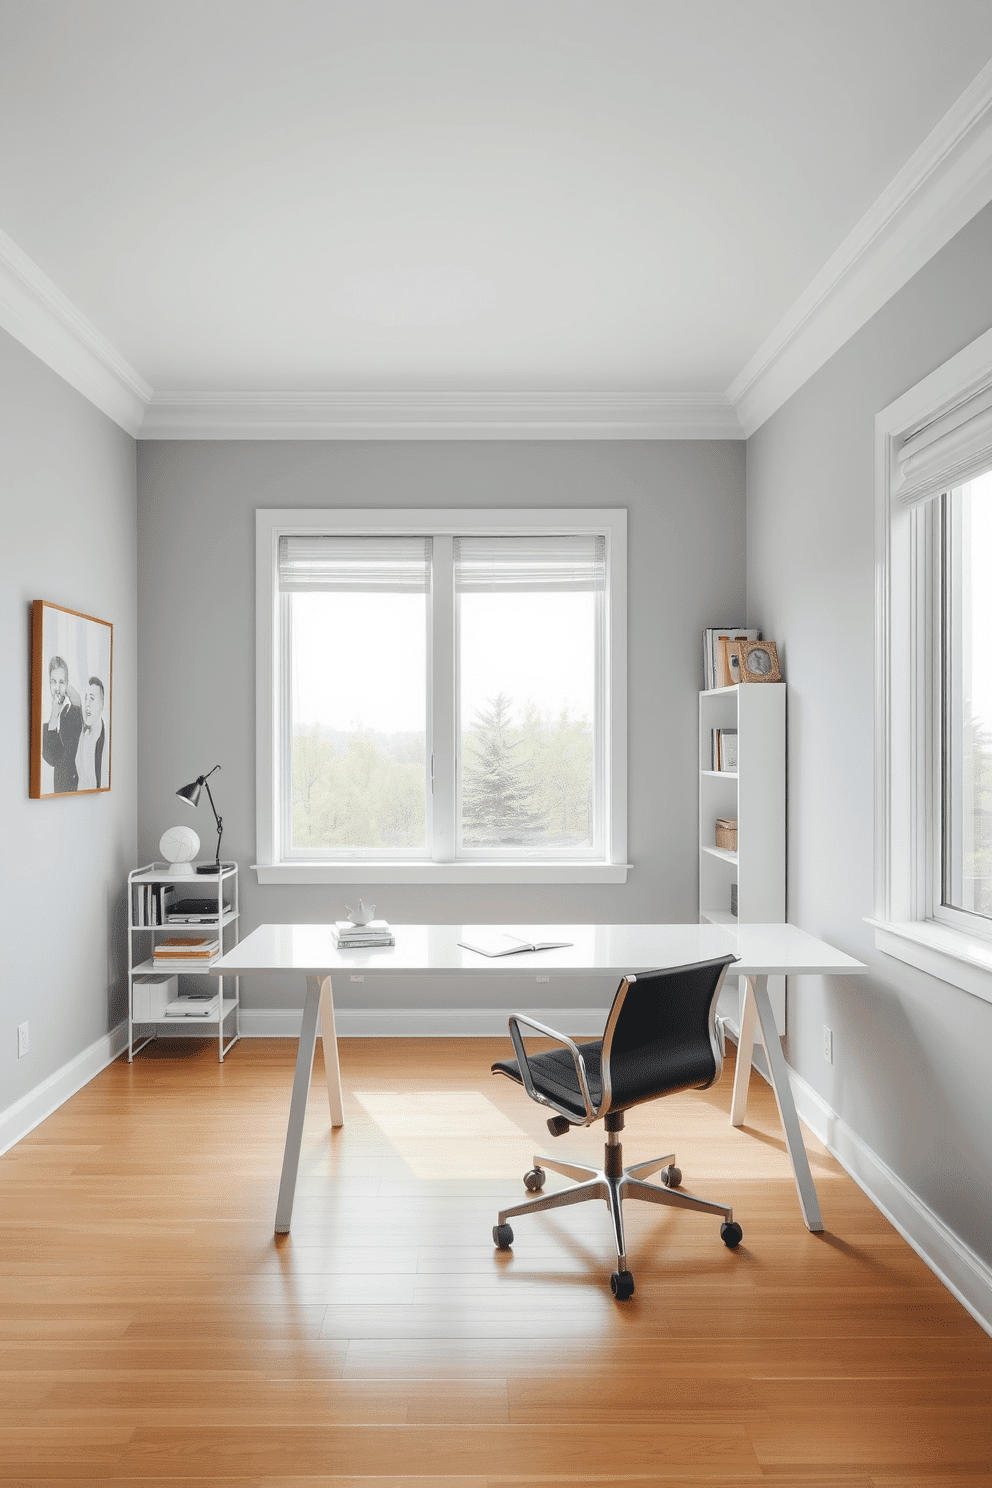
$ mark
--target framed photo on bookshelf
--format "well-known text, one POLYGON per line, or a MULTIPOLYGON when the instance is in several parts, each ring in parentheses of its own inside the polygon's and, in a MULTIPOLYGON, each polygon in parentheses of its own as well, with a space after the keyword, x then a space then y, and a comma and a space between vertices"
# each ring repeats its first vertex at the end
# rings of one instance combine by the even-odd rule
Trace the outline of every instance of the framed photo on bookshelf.
POLYGON ((32 608, 32 652, 30 722, 30 798, 35 799, 110 790, 112 743, 112 672, 113 624, 42 600, 34 600, 32 608))
POLYGON ((740 672, 740 682, 745 683, 756 683, 779 682, 783 679, 775 642, 745 640, 738 643, 740 672))

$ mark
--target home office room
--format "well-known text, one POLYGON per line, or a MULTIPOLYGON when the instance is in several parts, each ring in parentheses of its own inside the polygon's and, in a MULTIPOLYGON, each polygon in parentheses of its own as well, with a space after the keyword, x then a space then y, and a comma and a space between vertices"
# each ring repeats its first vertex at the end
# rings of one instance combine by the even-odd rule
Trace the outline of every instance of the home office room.
POLYGON ((238 0, 0 0, 0 503, 0 627, 12 661, 0 791, 7 838, 0 993, 0 1482, 485 1488, 608 1483, 930 1488, 992 1483, 992 1123, 985 1066, 992 1028, 991 675, 987 576, 992 546, 992 10, 986 0, 773 0, 477 5, 238 0))

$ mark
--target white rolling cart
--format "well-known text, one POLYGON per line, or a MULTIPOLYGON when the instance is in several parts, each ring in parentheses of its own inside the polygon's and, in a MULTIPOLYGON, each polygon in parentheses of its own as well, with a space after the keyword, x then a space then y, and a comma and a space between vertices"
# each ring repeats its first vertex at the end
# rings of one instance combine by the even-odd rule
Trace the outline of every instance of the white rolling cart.
POLYGON ((240 1037, 240 976, 213 972, 212 965, 239 942, 238 868, 234 862, 222 862, 220 874, 192 874, 186 865, 178 872, 175 865, 156 861, 131 871, 128 876, 128 1062, 157 1035, 182 1033, 182 1037, 216 1031, 220 1063, 240 1037), (164 1016, 135 1017, 135 990, 174 975, 216 976, 220 1001, 214 1017, 178 1019, 164 1016), (181 897, 217 900, 216 917, 197 923, 142 923, 151 917, 147 912, 151 891, 169 884, 187 892, 181 897), (163 937, 189 934, 216 937, 221 944, 215 958, 194 970, 185 967, 167 968, 154 964, 154 947, 163 937), (230 894, 230 908, 225 911, 224 900, 230 894))
MULTIPOLYGON (((699 922, 727 926, 785 923, 786 913, 786 683, 747 683, 700 692, 699 704, 699 922), (737 770, 713 769, 712 730, 737 730, 737 770), (715 845, 715 826, 719 818, 738 820, 737 851, 715 845), (731 887, 737 890, 737 916, 731 910, 731 887)), ((785 977, 768 977, 767 990, 779 1035, 785 1034, 785 977)), ((740 1008, 720 1010, 737 1035, 747 1020, 745 979, 740 978, 740 1008)), ((734 998, 731 976, 720 1001, 734 998)))

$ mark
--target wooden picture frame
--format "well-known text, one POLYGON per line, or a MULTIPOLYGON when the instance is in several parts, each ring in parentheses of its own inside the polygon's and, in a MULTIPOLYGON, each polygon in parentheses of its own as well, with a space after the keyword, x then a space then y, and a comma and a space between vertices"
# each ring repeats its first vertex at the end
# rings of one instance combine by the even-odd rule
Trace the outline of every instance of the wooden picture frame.
POLYGON ((107 792, 111 789, 113 624, 40 599, 32 604, 32 651, 30 717, 30 799, 107 792))
POLYGON ((746 640, 737 643, 739 648, 740 679, 742 683, 765 683, 782 681, 782 674, 775 642, 762 640, 754 641, 746 640))

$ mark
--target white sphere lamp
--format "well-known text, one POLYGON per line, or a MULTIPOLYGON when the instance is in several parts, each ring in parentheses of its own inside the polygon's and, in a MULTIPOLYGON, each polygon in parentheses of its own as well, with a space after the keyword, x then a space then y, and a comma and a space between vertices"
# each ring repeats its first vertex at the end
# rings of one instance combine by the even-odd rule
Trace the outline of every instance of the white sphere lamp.
POLYGON ((173 873, 177 875, 194 875, 193 861, 200 850, 200 840, 196 832, 187 826, 175 826, 168 829, 161 838, 159 846, 163 859, 171 865, 173 873))

